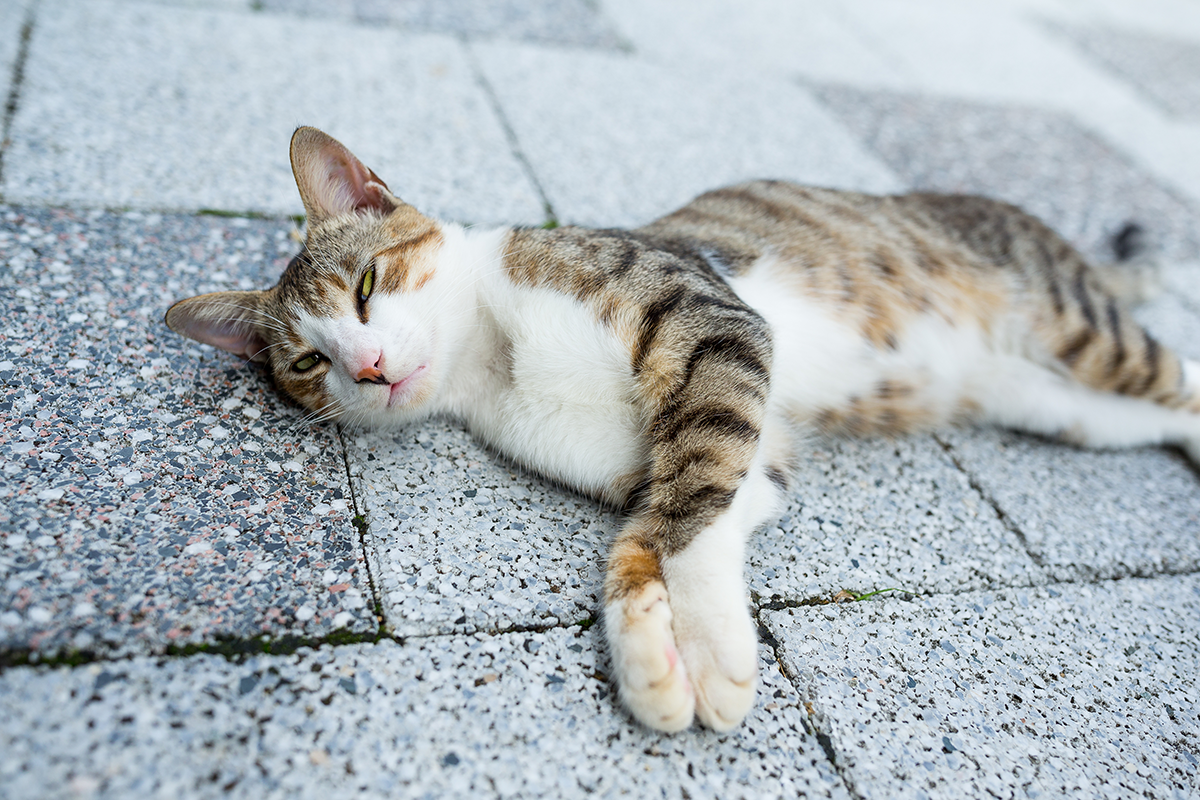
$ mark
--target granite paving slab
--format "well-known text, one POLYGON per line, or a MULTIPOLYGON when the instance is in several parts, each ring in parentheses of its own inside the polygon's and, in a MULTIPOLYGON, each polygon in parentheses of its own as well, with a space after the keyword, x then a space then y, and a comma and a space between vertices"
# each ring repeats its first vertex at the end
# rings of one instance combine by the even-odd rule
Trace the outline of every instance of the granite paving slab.
POLYGON ((957 460, 1022 535, 1032 556, 1057 580, 1091 580, 1195 571, 1200 565, 1200 476, 1180 453, 1154 448, 1114 451, 1089 451, 1010 432, 982 430, 944 435, 957 460))
MULTIPOLYGON (((1164 299, 1173 298, 1193 310, 1200 319, 1200 261, 1194 262, 1178 262, 1167 265, 1163 273, 1164 299)), ((1172 340, 1176 346, 1180 346, 1194 358, 1200 358, 1199 346, 1189 350, 1187 343, 1192 340, 1175 335, 1172 340)))
POLYGON ((1192 0, 1103 0, 1060 0, 1052 4, 1037 0, 1020 0, 1029 3, 1036 16, 1062 23, 1125 29, 1134 32, 1145 32, 1200 42, 1200 16, 1196 15, 1192 0))
POLYGON ((376 629, 366 568, 355 527, 342 447, 336 429, 305 426, 302 412, 275 393, 259 370, 171 333, 160 320, 171 301, 198 292, 269 284, 295 249, 287 222, 2 207, 0 211, 0 302, 7 311, 0 334, 0 652, 4 661, 70 654, 116 655, 260 635, 324 636, 339 628, 368 634, 376 629))
POLYGON ((899 189, 899 183, 874 157, 858 147, 805 90, 790 82, 759 74, 693 67, 675 69, 627 55, 494 43, 471 45, 530 164, 560 221, 603 226, 638 225, 677 207, 703 191, 745 179, 769 177, 872 191, 899 189))
POLYGON ((1083 51, 1123 78, 1133 83, 1138 89, 1157 103, 1170 115, 1200 121, 1200 42, 1173 38, 1142 32, 1101 27, 1061 26, 1056 29, 1079 45, 1083 51))
POLYGON ((1200 251, 1200 203, 1157 181, 1152 174, 1067 114, 1024 107, 998 106, 921 95, 861 90, 838 86, 820 86, 813 91, 867 146, 913 189, 982 194, 1012 202, 1037 215, 1093 258, 1111 260, 1108 239, 1131 219, 1145 226, 1155 247, 1168 259, 1196 258, 1200 251))
POLYGON ((1047 28, 1041 16, 1062 3, 962 3, 951 0, 914 0, 901 4, 883 0, 855 0, 837 5, 850 27, 890 57, 898 66, 883 86, 979 101, 1028 104, 1069 109, 1088 104, 1106 106, 1125 104, 1131 97, 1120 94, 1121 83, 1047 28))
POLYGON ((1053 797, 1187 798, 1200 792, 1200 713, 1195 702, 1200 659, 1200 578, 1196 575, 946 595, 911 601, 888 599, 766 612, 766 624, 780 644, 781 662, 812 708, 817 729, 828 737, 841 772, 855 796, 871 798, 1053 797))
MULTIPOLYGON (((435 419, 396 434, 358 434, 348 441, 348 456, 369 528, 368 549, 390 629, 401 635, 503 630, 589 619, 598 607, 608 546, 623 520, 620 514, 508 463, 453 422, 435 419)), ((1045 580, 1016 535, 1004 525, 931 436, 895 441, 839 441, 815 445, 799 472, 795 495, 781 519, 752 537, 747 578, 757 603, 779 604, 828 597, 843 589, 858 592, 897 586, 917 592, 956 591, 1014 583, 1025 585, 1045 580)))
POLYGON ((355 11, 358 19, 367 22, 398 24, 407 28, 457 34, 470 37, 490 37, 548 43, 560 46, 567 45, 608 48, 620 47, 623 43, 591 0, 426 0, 398 3, 391 0, 355 0, 355 11))
POLYGON ((968 477, 954 465, 933 436, 896 439, 814 441, 801 461, 792 498, 779 522, 769 525, 750 542, 748 580, 756 601, 772 605, 829 598, 841 590, 857 593, 895 587, 917 592, 950 592, 1007 585, 1030 585, 1046 578, 1026 552, 1020 539, 1002 523, 986 499, 969 485, 968 477))
POLYGON ((543 204, 513 152, 491 105, 456 39, 318 19, 299 19, 284 15, 168 7, 137 2, 45 0, 35 29, 1 191, 9 202, 173 210, 219 209, 293 215, 302 211, 288 162, 288 141, 297 123, 315 125, 342 139, 401 196, 429 213, 465 222, 543 222, 543 204))
POLYGON ((1168 345, 1180 356, 1200 361, 1200 279, 1200 262, 1169 262, 1161 265, 1159 279, 1161 286, 1156 295, 1147 302, 1133 309, 1134 316, 1143 325, 1161 342, 1168 345))
POLYGON ((498 38, 572 46, 613 48, 625 46, 605 17, 590 0, 399 0, 262 0, 253 7, 261 11, 358 21, 370 25, 391 25, 410 30, 446 33, 469 38, 498 38))
POLYGON ((805 730, 806 713, 795 690, 764 649, 759 700, 745 723, 727 736, 696 728, 678 735, 657 734, 631 722, 615 704, 597 649, 598 630, 573 627, 531 633, 425 638, 299 651, 289 656, 261 656, 236 664, 209 655, 163 660, 141 658, 74 669, 11 669, 0 675, 0 790, 12 800, 52 796, 119 797, 225 796, 254 798, 407 797, 548 797, 777 798, 850 797, 817 740, 805 730))
POLYGON ((348 459, 369 527, 368 545, 389 629, 401 635, 504 630, 509 628, 563 624, 591 618, 598 606, 607 545, 620 526, 620 514, 527 472, 487 449, 455 423, 436 418, 395 433, 358 434, 348 438, 348 459))
POLYGON ((743 70, 750 68, 783 76, 800 75, 817 80, 862 85, 889 85, 896 70, 904 67, 878 44, 865 38, 847 22, 843 9, 819 0, 748 0, 734 4, 726 0, 692 0, 683 14, 678 3, 668 0, 603 0, 603 7, 622 34, 632 42, 638 54, 661 63, 677 65, 699 62, 717 62, 743 70))

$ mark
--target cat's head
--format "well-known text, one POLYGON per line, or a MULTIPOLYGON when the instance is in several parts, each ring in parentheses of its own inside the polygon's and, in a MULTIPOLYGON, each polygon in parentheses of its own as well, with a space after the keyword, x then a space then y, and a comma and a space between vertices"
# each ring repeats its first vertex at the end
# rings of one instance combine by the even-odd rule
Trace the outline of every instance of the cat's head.
POLYGON ((307 237, 303 251, 291 261, 276 286, 266 290, 217 292, 181 300, 167 310, 165 321, 176 332, 268 366, 278 387, 314 413, 312 417, 374 426, 407 421, 425 412, 440 384, 446 343, 439 340, 438 311, 446 312, 448 286, 437 279, 447 228, 394 196, 384 183, 342 144, 314 128, 302 127, 291 138, 291 163, 307 216, 307 237))

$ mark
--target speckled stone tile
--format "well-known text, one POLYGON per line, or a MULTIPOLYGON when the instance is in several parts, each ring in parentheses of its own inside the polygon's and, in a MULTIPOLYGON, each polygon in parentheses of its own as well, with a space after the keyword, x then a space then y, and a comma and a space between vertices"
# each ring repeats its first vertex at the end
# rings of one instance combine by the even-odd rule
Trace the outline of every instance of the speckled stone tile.
POLYGON ((1157 448, 1111 451, 1089 451, 1010 432, 986 430, 946 434, 955 456, 1023 536, 1031 555, 1057 580, 1089 580, 1196 570, 1200 563, 1200 477, 1180 454, 1157 448))
POLYGON ((869 798, 1074 797, 1189 798, 1200 792, 1200 715, 1196 701, 1200 668, 1200 579, 1195 574, 1177 577, 948 595, 913 601, 886 599, 766 613, 766 624, 781 644, 782 663, 814 710, 817 728, 828 736, 839 767, 856 796, 869 798))
POLYGON ((827 599, 839 591, 861 592, 896 587, 918 592, 958 591, 1003 585, 1027 585, 1046 579, 1015 534, 1009 530, 932 437, 922 436, 894 440, 846 440, 813 443, 802 461, 791 500, 781 520, 758 533, 751 542, 747 578, 754 597, 764 603, 793 603, 815 598, 827 599))
POLYGON ((891 173, 857 144, 807 92, 793 82, 763 74, 710 67, 663 65, 625 54, 547 48, 507 43, 472 44, 484 74, 495 92, 525 156, 561 221, 601 226, 641 225, 690 201, 696 194, 741 180, 768 177, 871 191, 890 191, 901 186, 891 173))
MULTIPOLYGON (((435 419, 398 434, 358 434, 349 443, 349 458, 370 528, 370 551, 389 626, 402 635, 487 630, 568 622, 589 617, 597 608, 607 547, 621 524, 622 515, 507 463, 453 423, 435 419)), ((781 519, 751 539, 747 579, 756 601, 774 604, 830 596, 840 590, 864 591, 897 586, 920 592, 957 591, 1014 583, 1027 585, 1045 579, 1017 539, 930 436, 896 441, 840 441, 814 445, 802 466, 793 499, 781 519)))
POLYGON ((1047 30, 1040 20, 1071 3, 1051 1, 964 3, 953 0, 909 0, 901 4, 886 0, 847 0, 836 5, 847 25, 888 59, 894 67, 881 86, 988 102, 1033 104, 1056 108, 1073 108, 1082 104, 1103 105, 1112 100, 1114 80, 1064 40, 1047 30))
POLYGON ((470 38, 495 38, 570 46, 609 48, 623 47, 624 43, 592 0, 262 0, 254 6, 260 11, 353 21, 372 26, 391 25, 407 30, 443 33, 470 38))
POLYGON ((544 222, 543 204, 516 156, 459 42, 453 38, 286 15, 180 8, 130 2, 44 0, 33 36, 19 109, 14 118, 1 191, 8 202, 169 210, 217 209, 285 215, 303 213, 288 161, 288 142, 297 123, 314 125, 341 139, 402 197, 428 213, 464 222, 544 222))
POLYGON ((864 38, 847 20, 842 6, 816 0, 689 0, 685 11, 676 0, 602 0, 602 7, 621 33, 629 38, 639 54, 659 62, 678 66, 693 63, 721 63, 733 70, 751 69, 773 75, 803 75, 813 79, 861 85, 888 85, 898 66, 895 59, 876 42, 864 38))
POLYGON ((238 798, 421 797, 639 797, 850 798, 805 721, 806 714, 794 689, 764 650, 758 702, 745 723, 727 736, 696 729, 672 736, 653 733, 633 723, 616 707, 596 649, 597 631, 569 628, 537 633, 425 639, 307 650, 288 656, 258 657, 236 665, 208 655, 161 661, 143 658, 73 669, 11 669, 0 675, 0 786, 8 799, 79 795, 99 798, 225 796, 238 798))
POLYGON ((1134 309, 1134 316, 1143 325, 1161 342, 1172 348, 1178 355, 1195 360, 1200 360, 1200 279, 1200 262, 1190 263, 1171 263, 1163 265, 1160 278, 1161 288, 1157 295, 1144 304, 1134 309))
POLYGON ((398 3, 393 0, 355 0, 356 17, 362 22, 398 24, 412 29, 458 34, 472 37, 481 36, 568 45, 611 48, 621 46, 621 41, 591 0, 428 0, 398 3))
MULTIPOLYGON (((1168 299, 1174 298, 1194 310, 1196 318, 1200 320, 1200 261, 1193 262, 1173 263, 1166 266, 1163 273, 1163 289, 1168 299)), ((1194 358, 1200 358, 1200 342, 1190 338, 1174 337, 1171 342, 1181 351, 1187 353, 1194 358)), ((1150 308, 1156 308, 1159 303, 1153 303, 1150 308)))
POLYGON ((1158 182, 1117 150, 1064 114, 1027 108, 996 106, 922 96, 824 86, 814 89, 817 96, 898 175, 914 189, 982 194, 1013 202, 1034 213, 1091 256, 1111 259, 1107 242, 1130 219, 1146 227, 1159 250, 1169 259, 1196 258, 1200 253, 1200 206, 1158 182))
POLYGON ((607 545, 620 526, 620 515, 506 462, 452 422, 434 419, 397 433, 359 434, 348 438, 348 456, 369 527, 369 549, 389 628, 401 635, 424 635, 454 631, 502 630, 517 626, 570 623, 591 617, 597 608, 607 545))
POLYGON ((1097 61, 1132 83, 1171 115, 1200 121, 1200 42, 1177 39, 1136 31, 1100 27, 1056 26, 1055 30, 1072 40, 1097 61))
POLYGON ((342 449, 335 430, 299 425, 302 413, 278 396, 258 370, 171 333, 160 321, 170 301, 203 291, 270 284, 295 247, 283 222, 2 208, 0 212, 0 301, 8 311, 0 329, 0 581, 0 651, 127 653, 163 650, 166 646, 264 634, 322 635, 336 628, 373 631, 369 586, 352 512, 342 449))

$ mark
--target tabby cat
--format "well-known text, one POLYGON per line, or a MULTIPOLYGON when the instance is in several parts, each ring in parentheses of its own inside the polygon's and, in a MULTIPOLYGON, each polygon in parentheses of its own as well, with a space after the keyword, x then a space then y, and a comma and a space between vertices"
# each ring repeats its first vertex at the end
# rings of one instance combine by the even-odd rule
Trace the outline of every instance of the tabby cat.
POLYGON ((608 558, 602 618, 621 699, 635 717, 653 728, 675 732, 698 720, 717 731, 735 727, 752 706, 756 680, 756 631, 743 578, 746 537, 780 510, 803 450, 795 433, 900 434, 963 421, 984 421, 1100 448, 1173 443, 1200 463, 1200 364, 1182 360, 1148 336, 1083 257, 1040 221, 1012 206, 978 197, 925 194, 880 197, 762 180, 713 191, 638 230, 512 228, 471 230, 430 218, 402 201, 338 141, 307 126, 292 137, 291 163, 307 215, 306 245, 270 290, 213 293, 177 302, 165 315, 172 330, 267 366, 279 387, 322 420, 372 427, 393 426, 439 413, 463 420, 476 435, 527 467, 629 511, 608 558))

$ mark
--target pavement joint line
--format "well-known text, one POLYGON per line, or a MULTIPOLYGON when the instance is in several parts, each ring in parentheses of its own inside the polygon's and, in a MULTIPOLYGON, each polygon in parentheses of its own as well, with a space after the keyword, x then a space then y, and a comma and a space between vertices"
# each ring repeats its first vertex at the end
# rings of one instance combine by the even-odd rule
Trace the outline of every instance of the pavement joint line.
MULTIPOLYGON (((1050 576, 1054 567, 1046 563, 1043 557, 1033 549, 1023 531, 1007 514, 991 493, 986 490, 973 471, 963 465, 957 456, 954 446, 939 433, 935 433, 931 436, 943 449, 956 468, 964 474, 969 484, 990 506, 1007 529, 1015 535, 1026 553, 1037 567, 1050 576)), ((1031 583, 1027 586, 1015 584, 1008 588, 1030 588, 1043 586, 1093 584, 1130 578, 1146 579, 1195 574, 1200 570, 1190 569, 1165 569, 1148 572, 1138 567, 1120 575, 1099 575, 1094 568, 1089 568, 1081 578, 1055 578, 1045 583, 1031 583)), ((1200 469, 1175 447, 1168 447, 1168 451, 1177 458, 1182 460, 1189 469, 1200 478, 1200 469)), ((973 590, 965 590, 961 592, 942 592, 937 594, 958 594, 973 590)))
MULTIPOLYGON (((1151 580, 1200 574, 1200 569, 1165 569, 1152 572, 1132 572, 1127 574, 1087 579, 1056 579, 1042 583, 1022 583, 1000 584, 988 587, 931 592, 898 588, 891 596, 905 596, 909 599, 918 598, 953 597, 984 592, 997 592, 1078 586, 1099 586, 1127 580, 1151 580)), ((756 615, 769 611, 792 610, 830 605, 853 605, 859 602, 867 602, 875 597, 863 597, 859 599, 837 599, 836 594, 815 596, 798 600, 766 600, 756 597, 750 599, 756 615)))
POLYGON ((262 635, 245 638, 227 637, 216 637, 213 641, 170 646, 159 652, 130 653, 117 656, 104 655, 88 650, 77 650, 45 657, 28 648, 0 651, 0 676, 10 669, 22 667, 50 667, 67 666, 75 668, 92 664, 117 663, 138 658, 183 659, 202 654, 221 656, 231 663, 240 663, 251 657, 264 656, 287 656, 305 647, 315 649, 327 645, 334 647, 358 644, 374 644, 387 637, 403 645, 405 638, 376 632, 368 633, 355 633, 346 629, 339 629, 323 636, 313 637, 290 634, 274 637, 262 635))
POLYGON ((12 123, 19 105, 21 88, 23 83, 25 66, 28 57, 39 1, 34 0, 28 8, 20 33, 20 42, 16 59, 14 61, 10 81, 10 90, 5 102, 2 124, 0 122, 0 185, 2 185, 4 170, 4 156, 8 149, 12 123))
POLYGON ((378 627, 380 635, 386 635, 388 629, 385 611, 380 592, 372 570, 367 538, 369 531, 369 524, 364 510, 359 501, 349 460, 349 456, 342 425, 338 424, 335 429, 342 452, 342 459, 345 470, 349 495, 353 511, 352 522, 357 531, 369 588, 371 593, 372 609, 378 623, 378 627))
MULTIPOLYGON (((239 218, 272 221, 290 220, 298 226, 302 226, 305 220, 304 214, 286 215, 274 214, 258 211, 209 208, 202 208, 189 212, 178 212, 160 211, 156 213, 174 213, 190 214, 196 216, 203 216, 225 218, 239 218)), ((142 213, 154 213, 156 212, 146 212, 142 213)))
POLYGON ((955 467, 967 478, 969 486, 980 495, 993 510, 1002 524, 1015 535, 1028 556, 1039 569, 1048 572, 1049 568, 1041 554, 1034 550, 1024 532, 1007 514, 996 499, 983 485, 972 471, 965 467, 957 456, 954 446, 939 433, 934 433, 932 437, 944 451, 955 467))
MULTIPOLYGON (((76 667, 94 663, 110 663, 130 660, 137 657, 184 658, 203 653, 221 656, 234 663, 259 655, 290 655, 303 647, 340 646, 378 642, 384 639, 391 639, 401 645, 413 640, 429 640, 480 634, 491 636, 526 633, 538 633, 576 627, 587 630, 600 621, 597 616, 590 616, 578 620, 539 624, 525 624, 496 628, 440 633, 397 635, 388 631, 385 626, 372 633, 356 633, 342 629, 317 637, 290 634, 274 637, 262 635, 245 638, 217 637, 214 641, 169 646, 163 651, 110 656, 89 651, 74 651, 42 657, 30 648, 0 650, 0 675, 11 668, 24 666, 51 667, 64 665, 76 667)), ((964 595, 979 592, 1045 588, 1079 585, 1098 585, 1132 579, 1152 579, 1197 574, 1200 570, 1165 570, 1154 574, 1133 575, 1095 580, 1061 580, 1045 584, 1007 584, 990 589, 934 592, 926 594, 903 590, 910 597, 938 597, 964 595)), ((797 601, 752 601, 754 615, 763 644, 771 648, 774 657, 778 661, 778 643, 762 620, 763 612, 841 604, 831 598, 815 597, 797 601)))
POLYGON ((501 629, 478 629, 471 631, 456 631, 448 633, 421 633, 409 634, 403 637, 404 641, 415 640, 435 639, 456 636, 472 636, 479 634, 490 636, 525 633, 543 633, 553 630, 566 629, 577 627, 586 630, 594 626, 599 620, 597 616, 591 616, 572 621, 562 621, 555 623, 531 624, 517 624, 501 629))
POLYGON ((559 225, 558 216, 541 182, 525 154, 515 131, 500 101, 499 97, 484 72, 469 38, 465 34, 458 37, 477 82, 489 101, 507 140, 514 158, 518 161, 528 177, 543 205, 543 210, 547 217, 544 227, 553 228, 559 225))
MULTIPOLYGON (((475 635, 496 636, 525 633, 539 633, 576 627, 587 630, 600 621, 598 614, 577 620, 538 624, 520 624, 507 627, 421 634, 396 635, 387 629, 381 607, 376 606, 377 618, 382 620, 379 629, 370 633, 356 633, 343 628, 315 637, 285 633, 279 636, 260 635, 244 638, 218 636, 212 641, 169 646, 163 651, 112 656, 85 650, 61 652, 45 656, 30 648, 0 649, 0 674, 17 667, 48 667, 67 666, 74 668, 95 663, 115 663, 141 657, 173 659, 202 654, 218 655, 233 663, 240 663, 249 658, 263 655, 280 656, 290 655, 302 648, 337 647, 359 644, 374 644, 388 638, 401 645, 414 640, 430 640, 475 635)), ((955 596, 979 592, 1045 588, 1080 585, 1098 585, 1132 579, 1144 580, 1198 574, 1200 570, 1163 570, 1157 572, 1087 580, 1057 580, 1042 584, 1005 584, 993 588, 923 593, 905 589, 897 590, 910 598, 955 596)), ((795 601, 763 601, 756 597, 752 597, 753 614, 762 644, 770 648, 784 675, 801 691, 799 677, 790 675, 779 655, 780 644, 770 632, 762 618, 764 612, 861 602, 867 600, 838 601, 832 597, 819 596, 795 601)), ((821 732, 814 729, 814 735, 821 736, 821 732)))
POLYGON ((125 654, 114 656, 87 650, 76 650, 45 656, 30 648, 0 649, 0 676, 10 669, 22 667, 50 667, 67 666, 75 668, 92 664, 117 663, 138 658, 183 659, 202 654, 221 656, 231 663, 240 663, 251 657, 290 655, 305 647, 316 649, 325 646, 335 648, 360 644, 374 644, 389 638, 400 646, 412 641, 446 639, 481 634, 491 636, 526 633, 544 633, 548 631, 578 627, 582 630, 590 629, 597 621, 594 616, 578 620, 542 624, 514 625, 507 628, 439 633, 399 635, 387 631, 383 625, 375 632, 358 633, 342 628, 321 636, 286 634, 272 637, 266 634, 243 638, 218 636, 212 641, 169 646, 163 651, 125 654))
POLYGON ((822 730, 814 718, 816 714, 811 701, 807 697, 801 677, 793 673, 781 655, 782 645, 771 632, 763 617, 763 612, 770 609, 763 607, 755 607, 753 617, 758 633, 760 643, 770 649, 772 658, 780 672, 796 691, 805 712, 801 719, 806 732, 814 737, 834 772, 838 775, 850 796, 856 800, 867 800, 867 798, 855 788, 852 776, 848 774, 839 759, 837 750, 827 732, 822 730))

